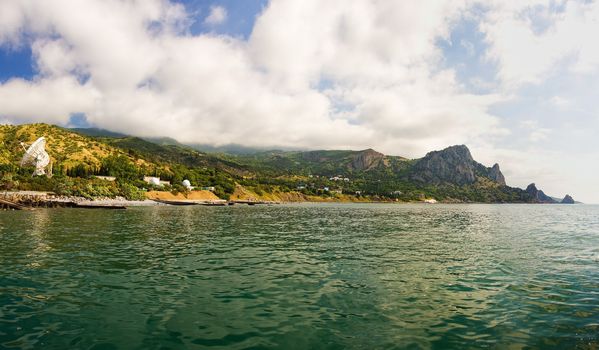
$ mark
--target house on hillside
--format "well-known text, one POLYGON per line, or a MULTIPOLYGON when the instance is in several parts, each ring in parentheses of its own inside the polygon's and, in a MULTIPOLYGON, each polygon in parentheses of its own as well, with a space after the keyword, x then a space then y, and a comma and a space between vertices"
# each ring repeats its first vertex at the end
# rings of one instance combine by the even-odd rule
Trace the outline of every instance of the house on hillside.
POLYGON ((158 177, 144 176, 143 181, 149 184, 162 187, 162 186, 169 185, 170 185, 170 181, 166 181, 162 180, 158 177))

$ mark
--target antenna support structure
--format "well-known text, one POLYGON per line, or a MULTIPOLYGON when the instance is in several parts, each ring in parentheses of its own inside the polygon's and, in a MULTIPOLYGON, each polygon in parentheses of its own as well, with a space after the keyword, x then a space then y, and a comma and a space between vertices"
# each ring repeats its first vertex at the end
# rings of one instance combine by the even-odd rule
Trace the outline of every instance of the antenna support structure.
POLYGON ((22 142, 21 145, 25 150, 25 153, 22 158, 20 164, 21 167, 34 165, 35 169, 32 176, 38 176, 45 175, 49 177, 52 177, 51 162, 50 157, 45 149, 46 141, 45 137, 39 137, 35 142, 25 149, 25 146, 22 142), (50 164, 50 171, 46 174, 46 167, 50 164))

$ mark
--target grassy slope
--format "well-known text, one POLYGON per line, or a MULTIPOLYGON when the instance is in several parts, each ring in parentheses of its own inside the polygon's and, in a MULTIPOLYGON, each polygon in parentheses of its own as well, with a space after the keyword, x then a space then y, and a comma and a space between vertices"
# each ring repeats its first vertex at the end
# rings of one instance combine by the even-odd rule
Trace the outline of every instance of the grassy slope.
MULTIPOLYGON (((405 192, 411 191, 411 195, 403 200, 412 200, 418 196, 430 196, 440 199, 466 199, 476 201, 518 201, 521 190, 498 187, 496 183, 482 177, 474 186, 462 187, 449 185, 439 186, 428 186, 415 184, 405 180, 405 175, 411 171, 411 166, 415 161, 400 157, 384 156, 377 166, 364 170, 355 169, 351 163, 364 151, 339 151, 285 152, 277 151, 265 152, 249 155, 223 155, 207 154, 182 145, 158 144, 134 137, 95 137, 86 136, 68 129, 42 124, 16 126, 0 125, 0 164, 12 163, 16 165, 24 153, 19 142, 31 143, 40 136, 45 136, 48 141, 48 151, 56 165, 61 164, 67 168, 82 164, 98 167, 103 158, 113 155, 124 155, 139 166, 167 169, 179 166, 201 169, 217 169, 231 179, 236 178, 245 185, 246 193, 235 190, 233 198, 243 199, 253 196, 257 199, 268 200, 312 200, 312 194, 293 191, 298 184, 315 181, 307 175, 322 175, 315 186, 332 186, 353 192, 357 190, 382 191, 386 193, 399 189, 405 192), (328 183, 328 177, 336 175, 351 177, 351 183, 328 183), (259 183, 268 184, 266 188, 255 188, 259 183)), ((341 200, 354 200, 352 196, 341 200)))
POLYGON ((196 167, 215 168, 240 176, 249 175, 249 168, 239 164, 232 160, 223 159, 219 157, 194 150, 192 148, 180 145, 162 144, 158 144, 136 137, 111 138, 103 137, 97 139, 102 142, 122 150, 132 155, 143 156, 144 158, 156 163, 172 163, 181 164, 190 167, 196 167))
MULTIPOLYGON (((47 141, 47 145, 46 149, 54 163, 60 163, 67 167, 72 167, 82 163, 91 166, 99 166, 102 159, 108 156, 121 154, 126 155, 123 151, 109 145, 59 127, 44 124, 14 125, 0 125, 0 163, 7 163, 18 164, 24 152, 19 142, 24 142, 27 146, 34 142, 39 137, 44 136, 47 141)), ((129 157, 138 164, 143 164, 144 160, 129 157)))
POLYGON ((18 164, 24 152, 19 142, 29 145, 39 137, 43 136, 48 140, 46 149, 55 164, 60 163, 68 168, 81 164, 92 166, 100 166, 102 159, 112 155, 121 155, 125 156, 138 165, 159 166, 166 164, 180 164, 191 167, 215 167, 227 170, 232 173, 239 174, 248 173, 247 168, 233 162, 200 152, 188 147, 171 145, 160 145, 135 137, 93 137, 71 130, 45 124, 30 124, 26 125, 0 125, 0 164, 18 164))

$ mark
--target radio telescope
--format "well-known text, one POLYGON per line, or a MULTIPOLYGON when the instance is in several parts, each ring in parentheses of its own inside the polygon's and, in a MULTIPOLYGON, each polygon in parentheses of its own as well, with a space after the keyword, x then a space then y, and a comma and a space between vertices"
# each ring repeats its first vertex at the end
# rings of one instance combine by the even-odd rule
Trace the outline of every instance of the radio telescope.
MULTIPOLYGON (((50 158, 48 154, 45 150, 46 141, 44 137, 40 137, 30 146, 26 149, 23 157, 20 164, 23 168, 23 166, 32 165, 36 167, 33 173, 33 176, 45 175, 46 173, 45 169, 50 163, 50 158)), ((25 149, 25 146, 22 142, 21 144, 25 149)), ((51 170, 49 175, 47 176, 51 176, 51 170)))

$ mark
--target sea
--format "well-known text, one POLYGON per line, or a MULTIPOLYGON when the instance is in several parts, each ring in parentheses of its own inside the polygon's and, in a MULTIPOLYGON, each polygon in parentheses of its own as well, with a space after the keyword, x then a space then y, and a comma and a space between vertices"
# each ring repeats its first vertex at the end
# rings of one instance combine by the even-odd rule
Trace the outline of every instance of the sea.
POLYGON ((0 212, 0 349, 484 349, 599 349, 599 205, 460 204, 293 204, 289 205, 213 207, 193 206, 180 207, 162 206, 113 210, 91 209, 46 209, 0 212))

